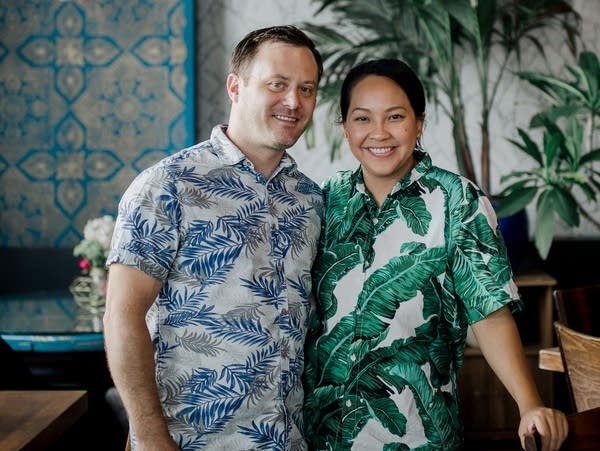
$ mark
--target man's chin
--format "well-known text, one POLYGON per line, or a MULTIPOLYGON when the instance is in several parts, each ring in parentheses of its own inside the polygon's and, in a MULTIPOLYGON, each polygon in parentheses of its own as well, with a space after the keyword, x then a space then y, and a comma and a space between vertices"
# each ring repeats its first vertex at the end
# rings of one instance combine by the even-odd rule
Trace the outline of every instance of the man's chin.
POLYGON ((282 136, 276 137, 275 145, 274 147, 281 150, 286 150, 295 145, 299 138, 300 138, 301 134, 297 136, 282 136))

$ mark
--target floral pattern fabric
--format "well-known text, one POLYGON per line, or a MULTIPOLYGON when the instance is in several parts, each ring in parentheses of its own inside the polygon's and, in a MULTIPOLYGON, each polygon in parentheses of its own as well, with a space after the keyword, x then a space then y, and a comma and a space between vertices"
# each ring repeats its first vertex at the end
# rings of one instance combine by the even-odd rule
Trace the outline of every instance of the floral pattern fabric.
POLYGON ((491 204, 474 185, 462 177, 435 167, 426 153, 415 150, 417 165, 394 189, 379 209, 365 189, 360 171, 339 173, 324 185, 325 216, 318 256, 313 273, 317 302, 317 313, 311 322, 307 346, 306 388, 307 392, 306 417, 309 437, 315 450, 452 450, 460 446, 462 433, 457 395, 457 372, 462 362, 467 327, 505 305, 519 309, 520 301, 491 204))
POLYGON ((179 152, 141 173, 127 190, 121 202, 108 263, 116 262, 135 267, 164 283, 146 318, 154 346, 157 385, 170 432, 182 450, 210 449, 245 450, 257 449, 284 450, 306 449, 302 409, 304 395, 300 378, 304 367, 303 344, 312 308, 310 267, 316 254, 322 214, 322 196, 320 188, 298 170, 292 158, 286 153, 274 174, 267 181, 224 134, 224 130, 219 126, 214 128, 210 140, 179 152))

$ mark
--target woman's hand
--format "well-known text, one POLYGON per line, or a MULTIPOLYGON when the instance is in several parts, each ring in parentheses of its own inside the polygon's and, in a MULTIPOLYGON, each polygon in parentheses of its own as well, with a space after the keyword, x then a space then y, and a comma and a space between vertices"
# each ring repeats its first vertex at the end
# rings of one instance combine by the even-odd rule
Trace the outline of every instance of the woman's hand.
POLYGON ((536 407, 525 411, 521 417, 518 432, 523 449, 525 448, 524 441, 525 434, 533 434, 536 430, 541 437, 542 451, 558 451, 568 434, 568 425, 566 417, 564 413, 554 409, 543 407, 536 407))

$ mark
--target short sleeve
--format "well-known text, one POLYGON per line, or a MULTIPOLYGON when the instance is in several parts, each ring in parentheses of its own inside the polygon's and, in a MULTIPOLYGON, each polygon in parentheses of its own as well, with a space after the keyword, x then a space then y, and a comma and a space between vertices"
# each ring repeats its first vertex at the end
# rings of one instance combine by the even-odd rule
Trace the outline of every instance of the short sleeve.
POLYGON ((159 167, 153 167, 143 172, 133 181, 124 194, 119 204, 118 212, 110 250, 107 260, 107 265, 118 263, 134 267, 154 278, 164 282, 174 261, 180 240, 178 224, 181 212, 177 198, 176 184, 168 174, 159 167))
POLYGON ((473 184, 467 184, 465 191, 465 197, 462 203, 451 211, 451 227, 455 235, 452 259, 452 269, 456 293, 463 302, 466 309, 469 324, 479 321, 507 304, 512 311, 520 310, 522 306, 517 287, 513 279, 512 272, 501 233, 498 227, 497 217, 489 200, 473 184))

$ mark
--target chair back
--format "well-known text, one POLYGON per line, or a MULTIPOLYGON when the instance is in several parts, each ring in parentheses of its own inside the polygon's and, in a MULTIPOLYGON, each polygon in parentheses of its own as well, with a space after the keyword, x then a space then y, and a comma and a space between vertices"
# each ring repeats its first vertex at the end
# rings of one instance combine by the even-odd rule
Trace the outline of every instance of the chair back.
POLYGON ((569 424, 569 435, 561 448, 562 451, 596 451, 600 449, 600 407, 572 414, 567 416, 569 424))
POLYGON ((554 324, 564 365, 566 377, 571 393, 576 412, 579 412, 600 407, 600 337, 584 334, 574 330, 556 321, 554 324))
POLYGON ((570 328, 588 335, 600 336, 600 284, 564 289, 554 290, 553 294, 559 322, 570 328))

